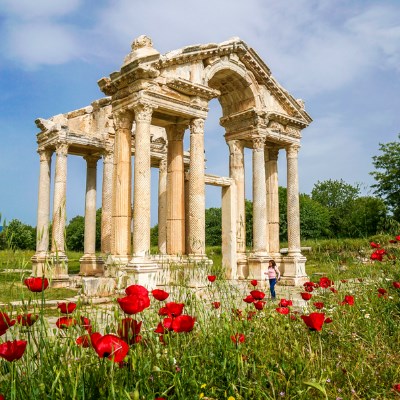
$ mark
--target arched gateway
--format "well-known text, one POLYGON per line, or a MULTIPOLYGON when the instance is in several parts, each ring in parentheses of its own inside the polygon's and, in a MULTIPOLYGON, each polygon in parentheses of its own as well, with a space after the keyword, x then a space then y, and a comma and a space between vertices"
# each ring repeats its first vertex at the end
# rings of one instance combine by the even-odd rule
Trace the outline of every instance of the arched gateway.
POLYGON ((38 135, 40 166, 37 251, 33 259, 33 273, 39 276, 50 259, 53 281, 62 284, 69 280, 64 242, 67 154, 82 155, 87 162, 84 255, 81 260, 81 276, 103 276, 105 264, 108 277, 129 276, 131 280, 145 284, 156 278, 165 263, 208 262, 205 252, 205 183, 222 186, 223 263, 228 278, 261 279, 271 257, 280 264, 286 284, 301 284, 305 279, 305 257, 301 254, 298 185, 298 154, 302 129, 312 122, 301 100, 296 100, 276 82, 268 68, 253 50, 237 37, 222 43, 190 46, 162 55, 154 49, 149 37, 141 36, 135 40, 120 70, 98 81, 100 89, 108 96, 82 109, 36 121, 41 131, 38 135), (229 159, 229 178, 205 175, 204 122, 207 117, 209 100, 219 99, 223 114, 219 123, 224 127, 229 159), (280 254, 277 157, 280 150, 285 150, 287 159, 288 253, 284 257, 280 254), (245 195, 244 148, 252 148, 253 226, 253 249, 248 251, 245 241, 245 195), (159 255, 150 255, 150 166, 159 168, 158 222, 159 230, 159 255), (99 158, 103 158, 102 215, 102 252, 108 254, 107 261, 95 255, 96 165, 99 158), (51 246, 49 250, 50 194, 50 164, 53 151, 56 155, 51 246), (183 152, 183 138, 185 133, 190 135, 190 153, 183 152), (133 186, 132 181, 132 154, 133 158, 133 186))

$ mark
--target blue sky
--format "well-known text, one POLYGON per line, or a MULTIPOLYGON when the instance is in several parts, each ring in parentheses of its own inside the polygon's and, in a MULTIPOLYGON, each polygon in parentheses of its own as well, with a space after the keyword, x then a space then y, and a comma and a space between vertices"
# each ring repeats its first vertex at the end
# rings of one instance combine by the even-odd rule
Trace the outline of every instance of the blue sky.
MULTIPOLYGON (((400 0, 254 0, 241 1, 223 0, 154 0, 150 1, 128 0, 0 0, 0 157, 0 214, 9 221, 15 217, 28 224, 36 225, 39 158, 36 152, 36 127, 33 121, 39 117, 46 118, 80 108, 103 96, 96 83, 99 79, 120 68, 134 38, 142 34, 150 36, 156 49, 161 53, 192 44, 224 41, 237 35, 256 51, 271 69, 274 76, 295 98, 302 98, 314 122, 304 131, 299 158, 300 192, 309 194, 316 182, 331 179, 342 179, 351 184, 360 183, 368 194, 374 179, 368 173, 373 171, 372 156, 378 154, 379 144, 397 140, 400 122, 400 0)), ((207 172, 226 176, 228 172, 228 152, 218 120, 220 116, 219 104, 214 101, 210 105, 210 114, 206 126, 207 172)), ((68 161, 67 219, 84 214, 85 161, 71 155, 68 161)), ((220 191, 216 188, 207 188, 207 207, 220 206, 220 191)), ((246 198, 251 198, 250 152, 246 150, 247 174, 246 198)), ((280 185, 285 186, 285 154, 280 152, 280 185)), ((156 205, 152 203, 152 222, 156 223, 156 205)), ((156 193, 156 170, 153 174, 153 198, 156 193)), ((99 165, 99 190, 101 186, 101 165, 99 165)))

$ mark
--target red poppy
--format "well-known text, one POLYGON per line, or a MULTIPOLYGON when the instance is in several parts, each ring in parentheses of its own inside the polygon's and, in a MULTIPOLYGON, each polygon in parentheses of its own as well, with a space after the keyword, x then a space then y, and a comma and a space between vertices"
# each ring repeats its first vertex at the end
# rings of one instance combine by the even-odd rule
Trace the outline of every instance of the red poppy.
POLYGON ((56 326, 60 329, 66 329, 77 324, 77 322, 74 318, 70 317, 60 317, 56 322, 56 326))
POLYGON ((148 291, 144 286, 140 285, 130 285, 125 289, 125 293, 129 296, 132 295, 148 297, 149 292, 148 291))
POLYGON ((400 392, 400 384, 396 384, 393 386, 393 390, 398 391, 396 392, 400 392))
POLYGON ((165 329, 166 330, 172 331, 173 329, 172 327, 173 319, 172 317, 168 317, 163 320, 163 326, 165 329))
POLYGON ((260 301, 256 301, 255 300, 254 305, 257 310, 262 310, 264 308, 265 302, 266 301, 262 301, 258 300, 260 301))
POLYGON ((29 314, 18 315, 17 318, 17 323, 23 326, 32 326, 38 319, 39 317, 40 316, 29 313, 29 314))
POLYGON ((244 302, 249 303, 249 304, 254 302, 255 300, 253 296, 252 295, 248 295, 247 297, 243 299, 244 302))
POLYGON ((81 316, 80 319, 80 324, 85 330, 90 331, 91 329, 92 328, 90 319, 86 318, 88 317, 81 316))
POLYGON ((392 283, 394 288, 399 289, 400 289, 400 282, 397 281, 392 283))
POLYGON ((139 334, 141 329, 142 321, 139 322, 131 318, 125 318, 120 321, 118 325, 118 336, 130 345, 140 342, 142 338, 139 334))
POLYGON ((216 276, 214 275, 208 275, 207 278, 210 282, 214 282, 216 280, 216 276))
POLYGON ((252 320, 252 318, 258 313, 255 311, 249 311, 247 315, 247 320, 250 320, 248 321, 252 320))
POLYGON ((107 358, 117 363, 122 362, 126 356, 129 350, 129 346, 127 343, 117 336, 112 334, 108 334, 103 336, 96 336, 94 341, 92 337, 94 334, 91 335, 93 347, 100 358, 107 358))
POLYGON ((290 309, 287 307, 280 307, 276 308, 276 311, 281 314, 286 315, 290 313, 290 309))
POLYGON ((15 340, 13 341, 8 341, 0 345, 0 356, 10 362, 20 359, 23 355, 25 351, 27 345, 27 341, 23 340, 15 340))
POLYGON ((310 315, 306 316, 307 315, 302 315, 301 317, 310 330, 315 331, 313 330, 320 331, 321 331, 325 318, 325 314, 323 313, 311 313, 310 315))
POLYGON ((301 294, 302 299, 307 301, 311 299, 312 295, 311 293, 303 292, 299 294, 301 294))
POLYGON ((168 302, 165 306, 160 308, 158 314, 161 315, 167 315, 171 317, 176 317, 182 314, 184 306, 184 304, 182 303, 168 302))
POLYGON ((172 329, 176 332, 188 332, 192 331, 195 323, 195 318, 192 317, 187 315, 181 315, 173 319, 172 325, 172 329))
POLYGON ((376 251, 371 254, 371 257, 370 255, 371 260, 375 260, 382 261, 383 259, 383 255, 387 253, 386 252, 384 249, 377 249, 376 251))
POLYGON ((41 292, 47 288, 49 286, 49 282, 47 278, 37 277, 31 277, 24 280, 24 283, 30 291, 35 292, 41 292))
MULTIPOLYGON (((143 295, 128 295, 128 296, 121 298, 117 298, 117 300, 121 308, 124 312, 125 313, 129 315, 138 313, 142 311, 146 308, 150 306, 150 300, 147 294, 146 296, 143 295)), ((140 286, 138 285, 132 285, 135 286, 140 286)))
POLYGON ((371 242, 370 243, 371 248, 380 248, 380 244, 379 243, 371 242))
POLYGON ((160 322, 159 322, 155 330, 153 331, 158 334, 163 334, 167 332, 166 328, 165 330, 163 324, 160 322))
POLYGON ((59 309, 61 313, 67 314, 71 314, 76 308, 76 303, 72 302, 67 302, 69 303, 64 302, 62 303, 58 303, 58 309, 59 309))
POLYGON ((155 398, 155 400, 168 400, 166 398, 162 397, 159 397, 155 398))
POLYGON ((335 287, 330 287, 329 290, 333 293, 338 293, 337 289, 333 288, 335 287))
POLYGON ((342 278, 341 283, 347 283, 348 281, 349 280, 343 279, 342 278))
POLYGON ((239 319, 243 318, 242 317, 242 310, 238 309, 231 309, 233 314, 239 319))
POLYGON ((164 301, 165 300, 169 297, 169 293, 166 292, 166 291, 159 289, 154 289, 153 291, 152 289, 152 294, 156 300, 160 301, 164 301))
POLYGON ((256 285, 257 287, 258 281, 254 279, 255 280, 252 280, 250 281, 251 285, 255 287, 256 285))
POLYGON ((309 293, 313 292, 314 288, 313 286, 305 286, 304 289, 306 292, 311 292, 309 293))
POLYGON ((15 320, 11 320, 7 314, 3 312, 0 312, 0 336, 1 336, 6 333, 7 329, 15 324, 16 321, 15 320))
POLYGON ((5 399, 4 395, 0 394, 0 400, 5 400, 5 399))
POLYGON ((397 240, 393 239, 389 240, 389 243, 393 243, 391 244, 397 243, 397 240))
POLYGON ((243 343, 245 342, 245 335, 242 333, 236 333, 235 335, 231 335, 230 337, 232 341, 236 344, 243 343))
POLYGON ((220 302, 213 302, 211 303, 214 308, 216 309, 220 308, 221 304, 220 302))
POLYGON ((350 306, 354 305, 354 297, 350 295, 346 295, 344 299, 340 304, 343 305, 350 305, 350 306))
POLYGON ((261 291, 256 290, 252 290, 250 293, 252 297, 256 300, 261 300, 265 297, 265 293, 261 291))
POLYGON ((279 307, 286 307, 293 306, 293 304, 292 300, 288 300, 284 298, 282 299, 281 299, 279 303, 279 307))
POLYGON ((394 238, 398 241, 400 241, 400 235, 398 235, 394 238))
POLYGON ((378 291, 379 294, 383 295, 387 294, 387 290, 386 290, 383 288, 379 288, 378 291))
POLYGON ((327 288, 333 285, 335 283, 328 278, 326 277, 321 277, 319 281, 319 286, 322 288, 327 288))
POLYGON ((324 322, 325 323, 331 323, 334 321, 329 317, 325 319, 324 322))
POLYGON ((79 346, 83 346, 81 347, 86 348, 90 347, 91 343, 91 341, 89 335, 85 334, 86 335, 79 336, 76 340, 76 344, 79 346))
POLYGON ((324 307, 324 303, 322 302, 315 302, 314 305, 317 309, 322 309, 324 307))

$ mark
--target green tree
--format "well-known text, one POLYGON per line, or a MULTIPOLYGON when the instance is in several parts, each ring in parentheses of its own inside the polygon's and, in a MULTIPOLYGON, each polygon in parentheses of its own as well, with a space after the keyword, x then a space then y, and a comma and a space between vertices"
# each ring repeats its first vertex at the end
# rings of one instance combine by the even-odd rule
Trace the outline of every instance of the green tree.
POLYGON ((76 251, 79 252, 83 251, 84 247, 84 216, 76 216, 70 220, 66 228, 66 245, 68 250, 76 251))
POLYGON ((209 208, 205 210, 205 236, 207 246, 216 246, 221 245, 222 239, 222 208, 209 208))
MULTIPOLYGON (((373 176, 377 183, 371 186, 376 189, 374 193, 384 200, 396 220, 400 222, 400 141, 383 144, 380 142, 379 147, 381 154, 373 157, 373 165, 378 170, 370 173, 373 176)), ((398 137, 400 140, 400 133, 398 137)))
POLYGON ((151 246, 158 246, 158 224, 157 224, 153 226, 150 231, 150 238, 151 246))
POLYGON ((7 246, 13 249, 29 249, 34 250, 36 243, 36 229, 29 225, 24 224, 17 219, 13 219, 5 228, 5 239, 7 246))
POLYGON ((101 224, 102 208, 98 208, 96 212, 96 251, 101 251, 101 224))

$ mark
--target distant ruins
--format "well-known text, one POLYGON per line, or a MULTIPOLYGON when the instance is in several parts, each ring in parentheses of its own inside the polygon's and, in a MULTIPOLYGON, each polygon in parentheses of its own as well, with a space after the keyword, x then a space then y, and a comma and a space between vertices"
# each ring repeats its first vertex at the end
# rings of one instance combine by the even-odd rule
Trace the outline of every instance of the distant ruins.
POLYGON ((228 279, 262 279, 270 258, 275 258, 283 274, 283 281, 290 285, 297 285, 306 281, 305 258, 301 253, 300 238, 298 174, 298 155, 302 130, 312 121, 301 100, 296 100, 276 82, 268 68, 253 49, 236 37, 222 43, 189 46, 163 55, 154 49, 150 38, 141 36, 133 42, 131 52, 126 56, 121 69, 98 81, 99 87, 106 96, 84 108, 35 122, 40 130, 37 137, 40 168, 37 227, 38 231, 36 254, 32 257, 33 275, 50 274, 54 284, 67 286, 70 280, 65 245, 67 158, 69 154, 82 156, 87 162, 86 180, 84 254, 80 261, 80 275, 92 282, 96 279, 112 279, 121 287, 122 277, 146 285, 154 284, 165 265, 175 263, 183 265, 209 261, 205 253, 205 184, 220 186, 222 194, 222 241, 223 267, 228 279), (229 167, 229 178, 205 174, 204 124, 208 111, 208 101, 217 97, 222 107, 221 126, 225 128, 226 156, 229 167), (288 253, 280 254, 277 158, 280 150, 285 150, 287 165, 287 199, 288 253), (246 250, 244 148, 252 148, 253 248, 246 250), (158 193, 158 255, 150 254, 150 167, 159 168, 158 193), (101 242, 103 258, 95 254, 96 210, 96 169, 100 159, 103 163, 101 242), (51 159, 55 152, 54 197, 50 219, 51 159), (183 152, 183 137, 190 134, 190 153, 183 152), (51 221, 52 230, 49 244, 49 228, 51 221))

